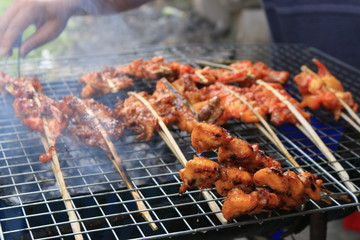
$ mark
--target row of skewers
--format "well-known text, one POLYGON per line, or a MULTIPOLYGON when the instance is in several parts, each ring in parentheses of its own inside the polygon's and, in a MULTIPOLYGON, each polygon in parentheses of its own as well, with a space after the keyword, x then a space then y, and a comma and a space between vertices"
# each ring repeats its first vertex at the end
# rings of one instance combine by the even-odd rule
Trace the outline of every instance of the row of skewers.
POLYGON ((288 170, 284 172, 280 163, 264 153, 256 143, 252 145, 240 139, 232 137, 228 132, 219 126, 206 123, 199 123, 194 128, 191 135, 191 143, 198 153, 206 151, 212 151, 216 149, 218 153, 218 162, 213 161, 205 157, 195 157, 187 163, 186 167, 179 172, 181 178, 183 183, 180 189, 180 193, 184 193, 187 188, 199 187, 200 188, 209 188, 215 186, 216 191, 222 196, 226 197, 222 210, 224 217, 228 220, 232 220, 240 215, 247 214, 253 215, 263 212, 268 212, 278 209, 291 209, 304 203, 308 197, 315 201, 319 201, 322 188, 322 180, 317 179, 317 177, 309 172, 301 172, 297 174, 294 171, 288 170))
MULTIPOLYGON (((180 102, 185 102, 185 106, 190 106, 190 110, 196 113, 203 109, 214 114, 210 119, 216 119, 216 124, 222 124, 232 117, 248 123, 254 122, 258 128, 274 142, 282 153, 286 155, 293 164, 297 165, 270 127, 265 118, 270 114, 270 121, 276 125, 280 125, 287 122, 294 124, 305 134, 310 138, 339 173, 340 178, 351 191, 356 191, 349 181, 349 177, 345 171, 314 130, 309 123, 310 115, 302 108, 306 105, 314 109, 324 106, 329 111, 333 111, 336 120, 341 116, 359 129, 358 124, 353 121, 346 115, 340 111, 345 108, 355 120, 358 106, 353 99, 351 92, 344 92, 341 84, 320 61, 314 60, 319 69, 317 74, 305 67, 301 68, 305 70, 294 78, 306 100, 300 103, 290 96, 280 84, 268 84, 264 81, 254 79, 263 78, 269 82, 286 83, 290 73, 282 71, 276 71, 261 63, 252 64, 249 60, 240 61, 220 69, 212 69, 208 67, 200 69, 174 62, 166 63, 163 58, 156 57, 150 60, 139 59, 124 67, 118 68, 114 78, 121 81, 122 77, 134 76, 143 79, 156 79, 160 77, 165 77, 172 82, 168 87, 174 96, 182 96, 180 102), (230 86, 222 83, 237 83, 237 86, 230 86), (219 118, 215 118, 221 109, 224 109, 219 118), (311 105, 316 99, 317 104, 311 105), (250 86, 240 88, 239 86, 250 86), (259 121, 264 127, 260 126, 259 121)), ((112 79, 106 70, 101 72, 92 73, 81 78, 80 82, 87 83, 81 94, 84 98, 90 89, 96 88, 99 82, 106 85, 112 79)), ((124 102, 125 107, 134 103, 130 98, 124 102)), ((179 129, 190 132, 191 124, 189 129, 181 128, 179 129)), ((120 89, 116 88, 110 91, 115 92, 120 89)), ((184 118, 185 114, 181 114, 180 118, 184 118)), ((103 91, 95 93, 101 95, 103 91)), ((199 116, 206 116, 206 114, 199 114, 199 116)), ((157 98, 156 91, 153 95, 157 98)), ((150 125, 146 123, 144 127, 150 125)), ((204 64, 213 64, 208 62, 204 64)), ((141 134, 140 138, 145 135, 141 134)))
MULTIPOLYGON (((164 78, 157 82, 155 92, 151 94, 146 92, 130 93, 130 97, 117 103, 113 111, 93 99, 80 99, 74 96, 66 96, 61 102, 56 102, 43 94, 41 84, 35 79, 16 79, 4 74, 0 77, 0 88, 12 94, 15 98, 14 105, 15 113, 28 128, 39 132, 47 152, 39 157, 39 161, 55 163, 59 169, 55 146, 56 140, 64 130, 89 145, 99 147, 106 152, 133 195, 143 216, 154 230, 157 228, 128 175, 111 141, 119 139, 124 133, 124 127, 139 133, 138 139, 150 140, 156 130, 160 134, 177 157, 185 167, 194 160, 187 162, 167 128, 173 126, 190 133, 204 121, 221 125, 230 119, 235 118, 247 123, 255 123, 288 158, 298 169, 299 174, 306 174, 282 145, 268 124, 264 123, 266 116, 270 115, 270 121, 276 125, 284 123, 300 124, 299 116, 290 111, 287 103, 291 103, 306 123, 311 115, 302 109, 306 102, 313 103, 315 92, 319 105, 308 107, 318 107, 322 105, 334 111, 336 119, 340 113, 342 100, 351 110, 357 110, 357 106, 349 92, 344 93, 328 70, 319 61, 315 62, 320 68, 318 75, 308 69, 294 79, 301 86, 300 90, 309 100, 300 104, 288 94, 279 83, 285 84, 289 76, 288 72, 272 70, 262 63, 253 64, 249 61, 240 61, 229 66, 216 69, 208 67, 200 69, 174 62, 166 63, 162 57, 149 60, 139 59, 124 67, 108 68, 101 72, 93 72, 82 77, 79 81, 86 84, 80 95, 84 98, 115 92, 131 87, 134 83, 134 79, 155 79, 164 78), (269 85, 263 81, 256 85, 258 78, 277 84, 269 85), (276 93, 280 94, 285 100, 278 97, 276 93), (339 104, 333 99, 341 99, 339 104), (261 127, 258 122, 264 124, 265 128, 261 127), (237 86, 224 84, 236 83, 237 86)), ((275 207, 290 208, 291 204, 285 204, 279 195, 286 195, 291 187, 285 191, 263 190, 251 180, 251 188, 244 190, 236 186, 227 191, 228 203, 244 195, 244 199, 256 196, 259 203, 264 203, 264 199, 278 199, 270 206, 275 207)), ((282 177, 300 185, 299 176, 292 172, 283 174, 280 166, 265 166, 260 164, 262 169, 245 167, 241 164, 232 166, 239 171, 246 172, 252 178, 257 171, 279 172, 282 177)), ((219 220, 223 223, 241 214, 249 213, 254 214, 271 208, 267 205, 258 205, 253 210, 239 209, 233 213, 224 214, 226 219, 217 213, 219 220)), ((81 239, 80 227, 72 206, 65 201, 76 238, 81 239)), ((63 198, 68 199, 65 183, 54 167, 63 198)), ((231 172, 227 163, 214 174, 214 183, 224 178, 220 172, 231 172)), ((320 191, 313 198, 303 192, 297 200, 290 199, 298 204, 302 204, 306 196, 316 200, 320 199, 320 191)), ((352 192, 354 188, 343 168, 340 177, 352 192)), ((316 177, 311 175, 316 188, 320 188, 321 183, 316 182, 316 177)), ((214 202, 209 202, 211 208, 216 212, 218 208, 214 202)), ((212 198, 206 191, 201 191, 206 199, 212 198)), ((183 182, 187 181, 185 175, 180 173, 183 182)), ((190 184, 189 187, 204 186, 190 184)), ((227 195, 220 190, 219 194, 227 195)), ((224 203, 223 212, 225 206, 232 206, 224 203)), ((185 191, 183 186, 180 192, 185 191)))

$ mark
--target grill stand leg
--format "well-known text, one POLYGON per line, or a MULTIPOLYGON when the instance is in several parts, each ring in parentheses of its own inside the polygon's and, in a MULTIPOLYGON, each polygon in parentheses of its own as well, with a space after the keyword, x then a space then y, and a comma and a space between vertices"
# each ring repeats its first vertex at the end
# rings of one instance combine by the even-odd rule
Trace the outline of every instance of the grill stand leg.
POLYGON ((321 212, 317 213, 311 214, 310 219, 310 240, 326 240, 327 227, 326 214, 321 212))

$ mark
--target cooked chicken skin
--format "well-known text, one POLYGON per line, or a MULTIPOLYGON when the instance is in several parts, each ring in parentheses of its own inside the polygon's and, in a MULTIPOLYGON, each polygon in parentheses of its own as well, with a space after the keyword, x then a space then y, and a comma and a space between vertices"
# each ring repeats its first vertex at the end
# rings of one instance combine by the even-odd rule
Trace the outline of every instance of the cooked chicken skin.
POLYGON ((191 160, 186 167, 180 171, 181 178, 184 182, 180 189, 181 194, 189 187, 211 188, 214 184, 217 192, 221 195, 227 197, 224 202, 222 210, 224 216, 227 220, 231 220, 242 214, 248 214, 252 215, 272 211, 275 209, 285 209, 289 210, 304 203, 308 197, 316 201, 320 199, 322 181, 309 172, 305 172, 297 174, 289 170, 283 173, 281 164, 270 157, 260 150, 257 144, 251 145, 240 139, 234 138, 227 132, 220 127, 206 123, 198 123, 194 129, 191 137, 193 146, 200 153, 203 151, 218 150, 218 160, 219 164, 207 159, 198 162, 191 160), (194 171, 194 169, 206 169, 207 164, 210 169, 205 174, 195 175, 200 171, 194 171), (211 177, 211 171, 216 174, 211 177), (219 138, 213 136, 216 133, 219 138), (212 167, 216 164, 216 170, 212 167))
POLYGON ((61 102, 60 104, 62 112, 66 113, 71 123, 69 130, 70 133, 81 141, 88 145, 92 146, 96 146, 102 149, 107 152, 110 152, 110 150, 99 128, 98 129, 98 124, 91 115, 90 116, 87 109, 91 110, 101 126, 105 130, 107 134, 114 139, 120 139, 124 131, 124 127, 119 121, 114 118, 113 113, 109 108, 93 99, 80 99, 76 97, 72 96, 66 96, 61 102))
POLYGON ((82 90, 80 96, 83 98, 89 98, 97 95, 101 96, 112 92, 114 93, 120 91, 118 90, 126 89, 133 86, 133 79, 132 79, 118 71, 118 69, 111 67, 105 67, 103 71, 97 72, 92 72, 85 75, 80 78, 79 83, 85 83, 86 85, 82 90))
POLYGON ((264 152, 260 150, 257 144, 252 145, 240 139, 234 138, 227 144, 220 146, 218 150, 218 160, 220 164, 224 166, 241 167, 251 172, 255 172, 257 170, 267 167, 281 168, 281 164, 265 154, 264 152))
POLYGON ((256 172, 253 177, 254 184, 259 187, 268 187, 273 190, 279 193, 285 193, 289 190, 289 185, 288 178, 284 176, 280 170, 275 168, 270 168, 266 167, 256 172))
MULTIPOLYGON (((318 68, 318 73, 314 73, 310 69, 295 76, 294 81, 298 86, 300 92, 303 97, 302 105, 307 106, 314 110, 318 109, 322 106, 327 110, 333 112, 335 120, 339 120, 342 109, 344 108, 338 99, 339 98, 349 105, 353 111, 357 112, 358 108, 358 104, 354 100, 352 96, 351 92, 345 92, 341 83, 328 69, 325 65, 318 60, 314 59, 313 62, 318 68)), ((305 70, 307 69, 305 66, 305 70)))
POLYGON ((256 195, 254 194, 248 194, 241 190, 242 189, 235 188, 230 191, 229 192, 223 204, 222 211, 224 218, 228 220, 229 221, 241 215, 250 213, 252 211, 258 206, 258 200, 256 195))
POLYGON ((303 172, 305 173, 300 173, 298 176, 304 185, 304 190, 307 196, 313 200, 315 201, 319 201, 320 200, 321 190, 321 186, 323 181, 318 179, 317 178, 316 176, 308 172, 303 172))
POLYGON ((205 151, 211 151, 215 150, 221 146, 227 144, 232 140, 232 136, 223 128, 219 126, 213 124, 201 123, 197 123, 193 129, 191 136, 191 143, 192 145, 198 153, 201 153, 205 151))
POLYGON ((60 134, 68 126, 68 120, 64 113, 59 110, 59 103, 43 94, 42 92, 43 88, 37 78, 15 78, 0 72, 0 92, 7 92, 14 96, 15 98, 13 105, 16 117, 20 118, 22 123, 32 131, 37 131, 45 136, 45 125, 47 126, 46 137, 50 146, 45 153, 39 156, 39 161, 44 162, 50 160, 52 156, 52 152, 55 148, 56 141, 60 134))
POLYGON ((185 168, 179 171, 180 177, 183 182, 180 188, 179 193, 181 194, 185 192, 188 188, 192 188, 196 187, 200 188, 210 188, 215 182, 219 177, 219 164, 207 158, 203 157, 198 157, 194 156, 194 159, 188 161, 185 168))
POLYGON ((281 204, 280 198, 275 194, 270 192, 266 189, 261 188, 248 194, 238 188, 234 188, 229 192, 227 197, 224 202, 222 209, 223 217, 229 221, 241 215, 247 214, 252 215, 274 210, 281 204))
POLYGON ((290 209, 294 207, 298 206, 304 203, 306 199, 305 188, 304 184, 301 181, 296 173, 292 171, 288 170, 282 175, 288 179, 289 187, 287 192, 279 194, 282 204, 282 208, 285 209, 290 209))
POLYGON ((256 196, 257 197, 258 205, 253 211, 249 212, 250 215, 260 214, 259 213, 272 211, 278 208, 281 204, 281 200, 278 194, 271 192, 267 189, 263 188, 257 188, 257 190, 250 193, 251 194, 256 196))
POLYGON ((254 187, 251 174, 246 171, 242 170, 238 168, 229 168, 223 167, 225 168, 220 168, 220 175, 219 179, 215 182, 216 191, 221 195, 223 196, 227 196, 228 192, 232 189, 234 188, 238 188, 248 193, 252 191, 254 187))

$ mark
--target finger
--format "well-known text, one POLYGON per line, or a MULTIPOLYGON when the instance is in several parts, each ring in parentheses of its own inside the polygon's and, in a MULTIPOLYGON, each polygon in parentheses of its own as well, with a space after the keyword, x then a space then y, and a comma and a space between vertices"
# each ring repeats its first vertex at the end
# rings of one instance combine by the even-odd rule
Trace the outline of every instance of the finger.
POLYGON ((35 21, 36 17, 32 14, 28 12, 25 13, 27 14, 17 14, 13 20, 10 23, 1 39, 0 48, 0 56, 2 56, 7 55, 9 51, 13 46, 15 42, 17 39, 25 29, 35 21))
POLYGON ((21 4, 18 3, 21 1, 15 1, 7 8, 5 12, 0 18, 0 38, 6 30, 12 20, 12 18, 13 20, 20 11, 21 5, 21 4))
POLYGON ((25 41, 23 43, 21 47, 21 56, 25 56, 32 50, 40 46, 53 40, 60 35, 60 34, 64 29, 66 25, 66 20, 65 22, 61 22, 54 20, 46 23, 42 26, 29 38, 25 41))

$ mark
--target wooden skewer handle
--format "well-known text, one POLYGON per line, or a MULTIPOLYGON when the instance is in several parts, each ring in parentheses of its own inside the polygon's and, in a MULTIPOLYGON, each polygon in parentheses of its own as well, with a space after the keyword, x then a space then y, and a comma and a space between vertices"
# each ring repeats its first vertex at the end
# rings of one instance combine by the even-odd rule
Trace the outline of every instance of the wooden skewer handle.
MULTIPOLYGON (((155 110, 148 101, 141 96, 135 93, 131 92, 127 94, 134 96, 145 105, 158 121, 161 130, 158 131, 159 134, 173 153, 184 167, 186 166, 187 160, 167 127, 155 110)), ((204 190, 201 190, 202 194, 206 200, 209 200, 208 204, 211 210, 217 214, 215 214, 219 220, 222 224, 226 224, 227 222, 228 221, 224 218, 218 205, 214 200, 208 191, 204 190)))
POLYGON ((84 106, 88 115, 91 116, 97 128, 100 132, 106 143, 108 148, 109 148, 110 152, 106 151, 109 158, 125 183, 128 189, 132 190, 131 193, 136 202, 138 209, 141 210, 141 214, 146 221, 149 222, 150 226, 154 231, 158 229, 151 216, 146 206, 143 202, 142 198, 140 196, 131 180, 123 163, 116 150, 114 145, 106 131, 102 126, 99 120, 95 115, 91 109, 90 109, 79 99, 80 104, 84 106))
MULTIPOLYGON (((59 190, 69 217, 71 227, 73 232, 74 232, 75 236, 74 236, 76 240, 83 240, 83 236, 79 233, 81 233, 81 229, 78 218, 75 211, 74 212, 75 207, 73 205, 71 200, 70 199, 71 197, 67 189, 63 175, 60 166, 59 162, 58 157, 55 150, 51 150, 52 158, 50 161, 51 167, 54 174, 57 182, 59 186, 59 190)), ((47 150, 48 150, 50 146, 46 138, 42 134, 41 136, 41 140, 46 151, 47 150)))

